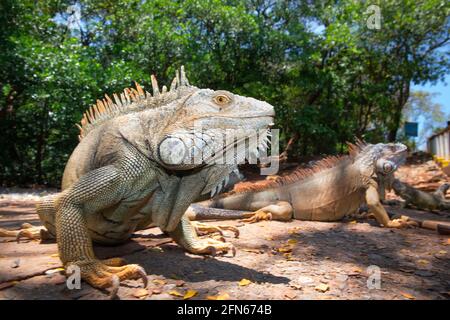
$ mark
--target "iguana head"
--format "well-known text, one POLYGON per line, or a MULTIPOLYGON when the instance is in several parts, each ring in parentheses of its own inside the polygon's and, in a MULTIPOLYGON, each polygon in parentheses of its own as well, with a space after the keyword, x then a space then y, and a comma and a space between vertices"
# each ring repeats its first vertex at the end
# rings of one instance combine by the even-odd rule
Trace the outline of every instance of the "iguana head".
MULTIPOLYGON (((248 97, 241 96, 228 91, 222 90, 201 89, 187 84, 183 95, 178 99, 170 103, 166 108, 174 108, 174 112, 170 117, 159 134, 154 136, 152 140, 153 149, 157 150, 156 159, 162 166, 172 170, 189 170, 201 166, 215 164, 236 165, 244 160, 249 154, 258 155, 258 151, 267 148, 268 128, 273 123, 274 111, 273 105, 248 97)), ((186 78, 183 73, 181 78, 186 78)))
MULTIPOLYGON (((404 144, 398 143, 390 143, 366 144, 359 141, 356 145, 359 151, 356 156, 355 160, 359 162, 361 165, 366 167, 369 172, 372 172, 378 176, 385 176, 393 174, 396 169, 405 161, 407 153, 407 148, 404 144)), ((355 145, 352 145, 351 150, 355 150, 355 145)))

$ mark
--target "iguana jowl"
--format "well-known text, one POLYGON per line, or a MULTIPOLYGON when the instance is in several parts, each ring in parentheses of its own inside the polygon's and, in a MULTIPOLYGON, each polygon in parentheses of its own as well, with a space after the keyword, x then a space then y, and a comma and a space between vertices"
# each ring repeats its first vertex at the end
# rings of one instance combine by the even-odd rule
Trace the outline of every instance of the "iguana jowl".
POLYGON ((389 179, 380 179, 381 176, 391 175, 405 159, 407 147, 399 143, 381 144, 366 144, 360 141, 355 144, 349 144, 350 156, 328 157, 318 162, 311 168, 296 170, 292 173, 274 181, 268 180, 238 189, 232 192, 194 205, 189 208, 188 213, 191 220, 237 218, 252 222, 265 219, 286 220, 293 218, 301 220, 330 221, 337 221, 349 214, 355 213, 361 205, 367 204, 380 224, 387 227, 401 227, 406 223, 400 219, 391 220, 380 202, 379 190, 385 187, 377 182, 389 179), (234 213, 230 210, 255 211, 247 213, 234 213), (209 208, 219 208, 228 210, 213 210, 209 208))
MULTIPOLYGON (((203 253, 226 252, 233 249, 231 244, 216 240, 198 238, 194 228, 184 214, 187 208, 203 194, 215 191, 228 177, 245 155, 238 154, 235 163, 221 165, 211 161, 231 145, 224 145, 221 134, 226 130, 235 130, 236 139, 230 142, 233 146, 243 143, 259 129, 267 133, 268 126, 273 122, 274 108, 268 103, 222 91, 198 88, 189 84, 182 67, 175 77, 169 90, 164 86, 161 91, 152 75, 153 96, 137 84, 135 89, 126 89, 120 96, 114 95, 114 101, 107 96, 86 112, 80 126, 80 142, 72 154, 66 166, 62 181, 62 192, 52 197, 47 198, 37 205, 37 211, 46 229, 44 235, 56 236, 60 257, 65 267, 73 265, 80 267, 82 278, 95 287, 114 287, 113 291, 117 290, 120 280, 141 277, 146 284, 147 278, 144 269, 136 264, 124 265, 121 259, 98 260, 93 253, 92 240, 100 243, 115 244, 127 240, 133 232, 155 224, 170 235, 176 242, 192 253, 203 253), (209 152, 200 162, 191 161, 192 155, 205 152, 207 148, 209 152), (193 127, 203 127, 204 133, 196 132, 193 127)), ((18 233, 35 237, 35 229, 26 229, 18 233)), ((266 144, 263 138, 261 144, 254 148, 260 148, 266 144)))

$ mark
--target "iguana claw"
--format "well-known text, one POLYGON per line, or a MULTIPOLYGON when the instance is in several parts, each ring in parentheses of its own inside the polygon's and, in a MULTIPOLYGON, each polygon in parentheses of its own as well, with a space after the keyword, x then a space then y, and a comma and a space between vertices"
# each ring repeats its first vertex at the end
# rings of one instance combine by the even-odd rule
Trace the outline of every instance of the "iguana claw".
POLYGON ((223 231, 225 230, 230 231, 234 233, 234 237, 237 238, 239 237, 239 231, 236 227, 227 225, 222 225, 216 226, 203 223, 199 222, 192 222, 192 223, 195 228, 197 232, 197 234, 201 235, 218 232, 221 236, 225 236, 223 231))
POLYGON ((103 289, 111 287, 110 296, 111 299, 116 298, 121 280, 132 279, 142 279, 144 288, 148 286, 148 279, 145 270, 140 266, 135 264, 131 264, 120 266, 112 266, 123 262, 123 259, 114 258, 105 260, 104 262, 99 260, 79 261, 67 264, 69 265, 67 266, 74 265, 80 268, 81 278, 94 287, 103 289))
POLYGON ((254 223, 265 220, 272 220, 272 214, 269 212, 267 212, 260 210, 254 212, 253 216, 249 217, 251 218, 242 219, 241 222, 252 223, 254 223))

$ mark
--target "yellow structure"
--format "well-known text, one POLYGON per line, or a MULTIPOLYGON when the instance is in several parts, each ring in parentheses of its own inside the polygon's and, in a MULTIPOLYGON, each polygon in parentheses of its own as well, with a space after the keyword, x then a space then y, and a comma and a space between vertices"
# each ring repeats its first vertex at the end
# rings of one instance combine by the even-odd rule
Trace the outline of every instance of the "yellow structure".
POLYGON ((438 163, 444 168, 448 167, 450 164, 450 122, 449 120, 447 127, 428 138, 427 146, 428 152, 432 154, 434 160, 438 163))

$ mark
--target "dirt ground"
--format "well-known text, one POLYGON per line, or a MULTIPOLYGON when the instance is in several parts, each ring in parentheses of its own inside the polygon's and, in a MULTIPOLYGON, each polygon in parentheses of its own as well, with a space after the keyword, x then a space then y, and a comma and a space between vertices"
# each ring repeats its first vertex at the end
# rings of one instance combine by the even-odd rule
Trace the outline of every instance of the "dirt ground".
MULTIPOLYGON (((123 281, 118 293, 120 299, 302 299, 450 299, 450 238, 425 229, 394 229, 380 228, 374 220, 348 220, 343 222, 329 223, 297 221, 286 222, 266 221, 253 224, 244 224, 237 221, 210 222, 215 225, 224 224, 237 226, 240 231, 240 238, 227 237, 237 248, 236 256, 203 257, 187 253, 155 228, 139 232, 126 244, 114 247, 95 246, 97 255, 102 258, 118 256, 125 258, 129 263, 139 263, 148 272, 149 284, 146 290, 142 290, 142 281, 123 281), (377 270, 380 275, 380 286, 376 289, 377 270)), ((0 238, 0 299, 108 299, 108 292, 95 289, 85 283, 81 283, 81 289, 68 290, 61 268, 56 243, 24 240, 17 244, 13 238, 0 238)), ((34 202, 41 194, 23 194, 23 190, 15 194, 0 194, 0 227, 14 229, 24 222, 39 225, 39 220, 34 209, 34 202)), ((386 206, 387 211, 417 218, 440 220, 450 222, 449 213, 438 214, 409 209, 403 209, 398 206, 386 206)), ((432 179, 437 173, 424 169, 424 175, 429 174, 432 179)), ((405 178, 409 175, 405 168, 401 173, 405 178)))

